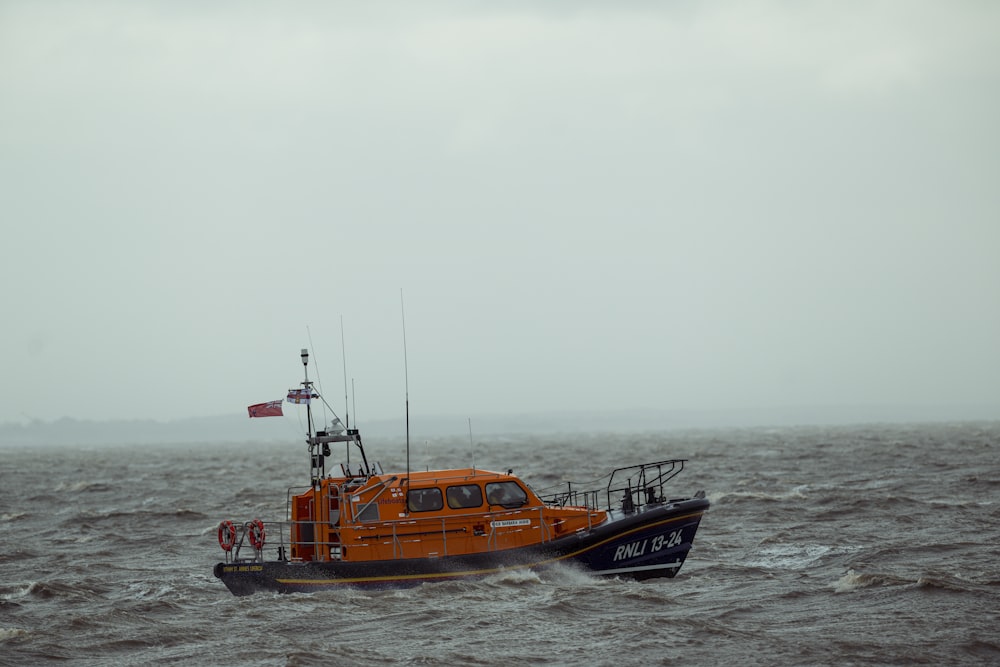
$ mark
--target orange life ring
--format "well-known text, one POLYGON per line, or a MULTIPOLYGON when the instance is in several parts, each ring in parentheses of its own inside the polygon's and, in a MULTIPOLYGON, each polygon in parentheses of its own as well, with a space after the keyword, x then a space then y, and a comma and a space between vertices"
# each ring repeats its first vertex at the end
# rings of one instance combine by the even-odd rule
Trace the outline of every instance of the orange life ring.
POLYGON ((232 550, 235 544, 237 531, 232 521, 227 520, 220 522, 218 529, 218 540, 221 547, 224 551, 228 552, 232 550))
POLYGON ((255 519, 248 524, 247 529, 247 535, 251 544, 255 549, 259 550, 263 548, 265 541, 265 528, 263 522, 259 519, 255 519))

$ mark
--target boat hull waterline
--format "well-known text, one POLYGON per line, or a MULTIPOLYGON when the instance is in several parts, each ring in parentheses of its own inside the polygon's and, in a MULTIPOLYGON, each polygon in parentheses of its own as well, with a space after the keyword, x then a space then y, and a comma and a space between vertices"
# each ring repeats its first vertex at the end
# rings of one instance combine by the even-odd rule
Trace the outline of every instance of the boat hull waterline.
POLYGON ((268 591, 283 593, 311 592, 353 586, 372 588, 396 588, 424 583, 486 576, 509 570, 546 568, 558 563, 577 565, 596 575, 628 577, 641 580, 658 577, 672 578, 676 575, 690 550, 702 516, 709 506, 709 501, 701 497, 658 505, 652 505, 630 514, 618 512, 602 525, 540 544, 524 547, 463 555, 369 561, 317 561, 299 562, 286 560, 218 563, 213 572, 236 596, 268 591))

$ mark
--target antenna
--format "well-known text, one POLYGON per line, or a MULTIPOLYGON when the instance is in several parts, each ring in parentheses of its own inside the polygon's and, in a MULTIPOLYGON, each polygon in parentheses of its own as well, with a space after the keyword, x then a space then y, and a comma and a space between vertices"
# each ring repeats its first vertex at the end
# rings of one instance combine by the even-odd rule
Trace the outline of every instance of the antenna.
MULTIPOLYGON (((344 379, 345 403, 345 420, 344 427, 348 432, 350 429, 350 408, 348 404, 347 381, 346 352, 346 348, 344 334, 343 316, 341 315, 340 320, 342 351, 342 359, 344 379)), ((346 455, 346 462, 349 470, 350 462, 350 442, 345 443, 346 455)))
POLYGON ((342 355, 344 375, 345 407, 345 428, 350 428, 350 422, 348 400, 347 379, 346 356, 346 348, 344 334, 343 316, 341 315, 340 319, 342 346, 342 355))
MULTIPOLYGON (((320 390, 321 395, 323 392, 322 385, 318 363, 318 359, 314 359, 314 363, 316 370, 317 381, 316 383, 320 390)), ((310 327, 307 324, 307 335, 309 339, 310 347, 313 351, 313 355, 315 355, 315 347, 312 340, 310 327)), ((303 364, 307 363, 308 350, 303 349, 303 353, 307 355, 303 360, 303 364)), ((324 425, 327 420, 326 411, 324 408, 323 421, 324 425)), ((325 407, 325 400, 324 405, 325 407)))
POLYGON ((406 476, 407 484, 409 484, 410 470, 410 440, 409 417, 408 380, 408 366, 406 340, 405 325, 405 313, 403 295, 403 289, 400 287, 401 315, 403 340, 404 362, 405 402, 406 453, 406 468, 407 472, 406 476))
POLYGON ((472 466, 473 474, 475 474, 476 467, 475 462, 475 449, 472 436, 471 417, 468 420, 470 447, 472 459, 472 466))

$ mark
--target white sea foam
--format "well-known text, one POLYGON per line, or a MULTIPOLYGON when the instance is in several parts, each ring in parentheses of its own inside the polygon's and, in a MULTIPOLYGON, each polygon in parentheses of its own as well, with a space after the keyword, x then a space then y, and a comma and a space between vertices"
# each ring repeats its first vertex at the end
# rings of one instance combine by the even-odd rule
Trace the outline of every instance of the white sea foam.
POLYGON ((25 636, 29 633, 25 630, 20 628, 0 628, 0 642, 3 642, 25 636))
POLYGON ((0 600, 11 601, 15 601, 25 597, 32 593, 39 584, 35 581, 30 581, 19 585, 6 593, 0 594, 0 600))
POLYGON ((857 551, 858 547, 840 546, 834 546, 819 544, 772 544, 761 547, 744 561, 744 565, 774 569, 801 569, 809 567, 826 555, 849 553, 857 551))
POLYGON ((835 583, 833 587, 836 593, 847 593, 861 589, 885 586, 911 584, 915 582, 898 576, 888 574, 870 573, 858 573, 851 569, 835 583))
POLYGON ((865 576, 857 574, 853 569, 850 570, 837 581, 834 586, 835 593, 844 593, 856 590, 868 586, 869 579, 865 576))

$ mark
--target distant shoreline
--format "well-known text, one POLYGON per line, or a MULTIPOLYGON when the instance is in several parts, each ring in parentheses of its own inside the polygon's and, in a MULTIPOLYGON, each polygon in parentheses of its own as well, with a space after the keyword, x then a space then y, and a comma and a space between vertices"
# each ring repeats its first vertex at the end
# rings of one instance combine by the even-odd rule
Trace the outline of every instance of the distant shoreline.
MULTIPOLYGON (((552 412, 528 414, 463 416, 410 416, 411 437, 469 437, 470 418, 473 437, 535 433, 607 433, 810 426, 842 426, 883 423, 888 424, 962 422, 988 422, 1000 420, 1000 406, 877 406, 790 408, 728 410, 634 410, 603 412, 552 412)), ((292 416, 251 420, 241 414, 167 421, 143 420, 94 421, 63 418, 52 421, 0 424, 0 446, 51 445, 242 443, 261 442, 299 443, 304 436, 298 419, 292 416)), ((379 420, 360 424, 362 436, 369 440, 393 441, 405 439, 404 419, 379 420)))

